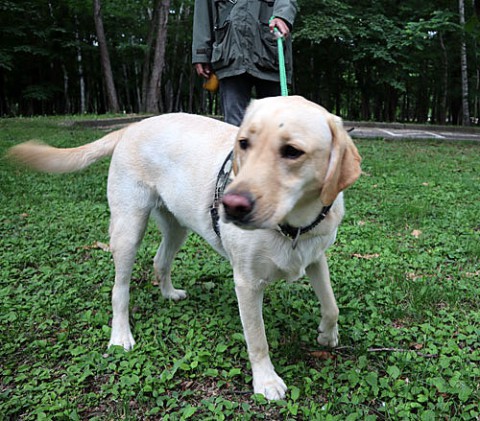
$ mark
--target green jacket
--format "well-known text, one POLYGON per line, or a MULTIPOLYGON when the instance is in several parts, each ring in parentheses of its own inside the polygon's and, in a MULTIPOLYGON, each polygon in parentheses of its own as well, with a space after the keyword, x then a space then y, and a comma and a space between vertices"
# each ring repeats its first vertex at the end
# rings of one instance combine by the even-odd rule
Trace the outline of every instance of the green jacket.
MULTIPOLYGON (((215 72, 220 79, 247 73, 264 80, 279 81, 278 54, 276 37, 269 30, 269 21, 272 16, 282 18, 292 29, 297 10, 297 0, 195 0, 192 54, 192 63, 210 63, 215 72)), ((290 83, 292 72, 292 54, 291 35, 284 42, 287 77, 290 83)))

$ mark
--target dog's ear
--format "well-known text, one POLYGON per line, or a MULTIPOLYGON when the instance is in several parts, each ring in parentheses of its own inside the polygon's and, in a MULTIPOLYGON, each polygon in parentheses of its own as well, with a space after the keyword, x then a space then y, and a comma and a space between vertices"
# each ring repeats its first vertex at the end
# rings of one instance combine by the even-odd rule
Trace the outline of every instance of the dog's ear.
POLYGON ((331 205, 339 193, 354 183, 359 177, 361 173, 361 158, 355 145, 343 126, 342 121, 339 117, 332 115, 328 122, 332 135, 332 148, 328 167, 321 191, 320 198, 324 206, 331 205))

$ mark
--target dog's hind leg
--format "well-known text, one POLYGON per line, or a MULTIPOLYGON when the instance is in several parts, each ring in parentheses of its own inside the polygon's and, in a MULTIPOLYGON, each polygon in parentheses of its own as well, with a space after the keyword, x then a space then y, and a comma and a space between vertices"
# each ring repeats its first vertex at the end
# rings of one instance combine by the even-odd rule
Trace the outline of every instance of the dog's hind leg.
POLYGON ((307 268, 307 275, 309 276, 311 284, 321 304, 321 311, 322 317, 318 329, 319 334, 317 338, 318 343, 325 346, 334 347, 338 345, 338 328, 337 324, 339 312, 331 285, 328 265, 325 254, 322 253, 318 262, 307 268))
MULTIPOLYGON (((149 208, 138 208, 133 206, 127 209, 125 207, 119 208, 111 205, 110 244, 115 266, 115 281, 112 293, 112 303, 113 315, 111 336, 109 346, 116 345, 123 346, 126 351, 132 349, 135 343, 129 324, 129 288, 131 275, 136 253, 144 234, 150 212, 149 208)), ((133 199, 131 203, 136 203, 133 199)))
POLYGON ((175 289, 171 280, 171 267, 176 254, 184 242, 188 234, 188 230, 180 225, 174 216, 166 210, 163 209, 154 211, 152 215, 156 220, 163 237, 159 248, 154 259, 154 270, 156 279, 159 283, 162 294, 165 298, 176 300, 185 299, 187 295, 186 291, 181 289, 175 289))

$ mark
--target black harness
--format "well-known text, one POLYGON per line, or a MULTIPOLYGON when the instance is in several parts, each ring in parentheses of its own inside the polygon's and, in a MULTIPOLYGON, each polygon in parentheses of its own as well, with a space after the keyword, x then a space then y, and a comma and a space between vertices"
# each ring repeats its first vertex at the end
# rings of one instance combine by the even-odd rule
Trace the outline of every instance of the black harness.
POLYGON ((226 187, 229 183, 232 170, 233 166, 233 149, 228 155, 224 162, 218 175, 216 185, 213 204, 210 209, 210 213, 212 222, 212 226, 215 232, 220 239, 221 236, 219 226, 219 215, 218 211, 221 200, 226 187))
MULTIPOLYGON (((225 190, 230 181, 230 177, 233 166, 233 150, 228 155, 223 164, 217 178, 213 203, 210 212, 213 230, 220 239, 221 236, 219 225, 219 215, 218 210, 225 190)), ((323 207, 320 213, 312 223, 304 227, 294 227, 288 224, 282 224, 278 226, 281 233, 292 240, 292 248, 295 249, 297 245, 300 236, 312 230, 327 217, 332 205, 323 207)))

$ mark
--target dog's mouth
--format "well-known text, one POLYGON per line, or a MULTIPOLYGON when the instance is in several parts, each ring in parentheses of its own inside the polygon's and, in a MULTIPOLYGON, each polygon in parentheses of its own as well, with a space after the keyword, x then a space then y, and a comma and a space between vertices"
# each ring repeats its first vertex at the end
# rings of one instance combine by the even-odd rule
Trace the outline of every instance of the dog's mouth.
POLYGON ((231 223, 242 230, 251 231, 259 229, 270 229, 274 227, 269 224, 261 223, 252 218, 238 219, 232 218, 223 213, 223 219, 222 217, 223 222, 227 223, 231 223))
POLYGON ((260 228, 248 222, 244 221, 240 221, 226 217, 224 221, 224 222, 229 223, 231 223, 237 227, 243 230, 247 230, 252 231, 257 229, 260 228))

